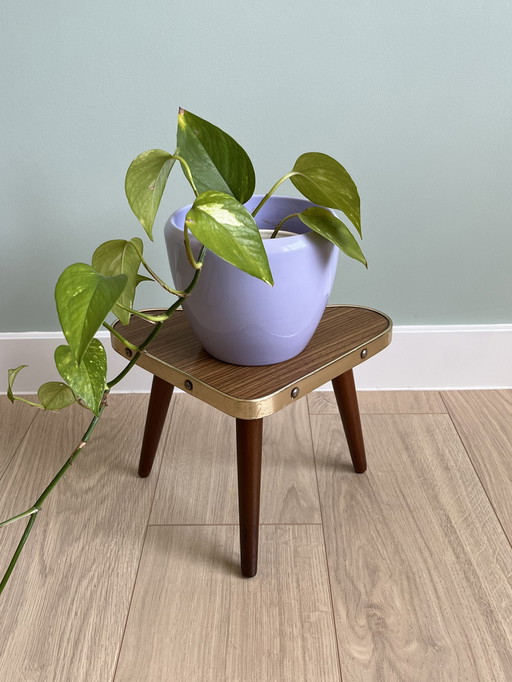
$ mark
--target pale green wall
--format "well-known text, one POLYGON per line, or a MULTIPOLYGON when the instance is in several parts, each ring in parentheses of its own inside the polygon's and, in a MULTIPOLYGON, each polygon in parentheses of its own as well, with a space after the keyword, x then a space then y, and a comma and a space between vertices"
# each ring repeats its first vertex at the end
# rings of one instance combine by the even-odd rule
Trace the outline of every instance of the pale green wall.
MULTIPOLYGON (((54 282, 63 268, 71 262, 88 260, 95 246, 106 239, 142 234, 123 197, 124 173, 133 156, 153 146, 173 150, 176 112, 179 104, 229 130, 245 147, 255 161, 259 190, 265 190, 305 151, 323 151, 340 159, 356 179, 362 198, 366 253, 370 271, 343 259, 332 300, 365 304, 386 310, 400 324, 512 322, 512 228, 511 213, 512 9, 509 0, 343 0, 237 1, 115 0, 27 0, 3 3, 0 30, 1 183, 1 331, 49 330, 58 328, 52 297, 54 282)), ((160 271, 168 272, 160 230, 151 252, 160 271)), ((175 208, 190 196, 181 181, 163 209, 175 208)), ((164 297, 147 293, 138 300, 141 305, 164 304, 164 297)))

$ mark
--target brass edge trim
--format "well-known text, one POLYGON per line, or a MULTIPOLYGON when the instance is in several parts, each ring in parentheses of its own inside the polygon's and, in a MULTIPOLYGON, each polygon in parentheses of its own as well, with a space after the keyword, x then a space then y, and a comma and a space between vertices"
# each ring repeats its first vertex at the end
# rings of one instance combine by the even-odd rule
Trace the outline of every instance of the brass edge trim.
MULTIPOLYGON (((312 372, 296 382, 292 382, 270 395, 262 399, 241 399, 230 396, 219 390, 204 383, 196 377, 166 364, 144 351, 138 360, 137 365, 158 376, 188 393, 232 417, 250 420, 269 416, 295 401, 291 396, 291 388, 297 386, 300 390, 299 396, 303 397, 326 382, 348 370, 368 360, 389 345, 392 335, 392 323, 388 316, 383 314, 388 321, 388 327, 376 336, 366 341, 339 358, 312 372), (183 385, 187 379, 191 380, 194 388, 190 391, 183 385), (365 358, 359 357, 362 348, 367 348, 369 352, 365 358)), ((114 349, 124 356, 124 346, 114 337, 112 344, 114 349)))

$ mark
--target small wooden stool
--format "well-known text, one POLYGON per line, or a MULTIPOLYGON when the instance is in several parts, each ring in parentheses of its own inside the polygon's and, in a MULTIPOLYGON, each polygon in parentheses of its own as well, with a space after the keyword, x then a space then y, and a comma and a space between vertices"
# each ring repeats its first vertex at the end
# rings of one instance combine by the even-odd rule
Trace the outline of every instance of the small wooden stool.
MULTIPOLYGON (((328 306, 315 334, 305 350, 296 357, 276 365, 253 367, 232 365, 216 360, 204 351, 189 326, 182 311, 177 311, 138 359, 137 364, 154 374, 140 458, 139 475, 146 478, 150 473, 175 385, 236 419, 236 432, 241 558, 242 576, 253 577, 257 571, 263 418, 274 413, 327 382, 332 383, 355 471, 362 474, 366 469, 366 458, 352 368, 383 350, 391 341, 392 322, 385 314, 362 307, 344 306, 328 306)), ((153 324, 133 316, 129 326, 116 323, 116 329, 130 342, 139 346, 151 330, 153 324)), ((112 335, 112 347, 122 355, 130 357, 132 352, 112 335)))

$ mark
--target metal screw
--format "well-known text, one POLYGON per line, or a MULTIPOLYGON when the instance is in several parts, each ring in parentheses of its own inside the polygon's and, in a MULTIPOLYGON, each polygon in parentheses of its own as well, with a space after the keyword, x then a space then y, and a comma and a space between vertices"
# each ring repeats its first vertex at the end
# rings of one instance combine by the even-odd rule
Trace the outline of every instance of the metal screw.
POLYGON ((192 381, 191 381, 187 379, 184 383, 184 387, 188 390, 192 390, 193 389, 193 385, 192 381))
POLYGON ((364 359, 365 358, 366 358, 368 354, 368 350, 366 348, 362 350, 360 354, 360 357, 364 359))
POLYGON ((125 348, 125 353, 128 358, 131 358, 133 354, 132 350, 129 348, 125 348))
POLYGON ((297 387, 296 387, 292 389, 291 394, 291 396, 294 400, 299 395, 300 389, 297 387))

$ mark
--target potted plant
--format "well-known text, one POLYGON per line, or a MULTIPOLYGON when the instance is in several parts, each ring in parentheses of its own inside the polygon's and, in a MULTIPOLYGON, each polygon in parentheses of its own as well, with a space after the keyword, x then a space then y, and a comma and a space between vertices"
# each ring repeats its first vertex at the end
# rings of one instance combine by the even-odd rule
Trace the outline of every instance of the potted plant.
MULTIPOLYGON (((54 289, 58 315, 67 344, 57 347, 54 361, 63 381, 46 382, 39 389, 37 402, 13 394, 14 380, 25 364, 8 371, 8 396, 11 401, 21 401, 45 410, 60 410, 76 402, 93 413, 90 424, 67 460, 31 507, 0 523, 0 528, 21 520, 28 522, 0 584, 0 594, 4 590, 44 502, 88 442, 106 406, 109 392, 133 367, 144 348, 154 339, 163 324, 182 303, 197 332, 208 316, 218 328, 218 316, 207 310, 214 299, 230 311, 237 310, 270 324, 280 320, 288 309, 293 323, 302 322, 294 348, 285 352, 295 354, 319 321, 333 280, 337 248, 367 265, 357 241, 333 210, 341 210, 361 235, 359 197, 354 181, 339 163, 325 154, 307 153, 299 157, 290 172, 280 178, 266 195, 253 196, 255 184, 254 170, 247 154, 231 137, 209 122, 181 109, 178 115, 177 149, 173 154, 157 149, 142 153, 131 163, 126 176, 126 194, 131 207, 150 239, 157 210, 170 172, 177 161, 181 166, 196 197, 191 205, 173 214, 167 226, 167 245, 178 289, 169 286, 145 260, 142 239, 113 239, 98 246, 90 263, 76 263, 65 268, 54 289), (144 280, 154 281, 174 297, 167 310, 155 316, 133 309, 136 287, 144 280), (105 349, 95 335, 102 325, 131 349, 131 360, 115 378, 108 380, 105 349), (111 311, 126 325, 133 314, 155 322, 150 333, 138 347, 132 344, 106 321, 111 311), (276 188, 289 179, 306 199, 275 197, 276 188), (276 301, 286 304, 277 312, 269 312, 272 304, 266 297, 276 279, 276 301), (248 290, 253 297, 235 305, 233 295, 248 290), (203 293, 207 295, 206 304, 195 288, 203 278, 206 282, 203 293), (302 321, 308 308, 315 308, 315 314, 306 324, 302 321), (270 239, 263 240, 260 230, 271 227, 270 239), (284 224, 290 235, 275 239, 284 224), (303 253, 295 265, 290 266, 296 252, 303 253), (269 261, 273 261, 278 252, 273 276, 269 261), (226 292, 217 287, 220 282, 229 285, 226 292), (139 274, 142 265, 149 276, 139 274), (310 303, 318 292, 318 303, 310 303), (254 281, 258 288, 250 289, 254 281)), ((249 347, 248 356, 234 358, 234 362, 249 360, 261 365, 261 357, 254 360, 254 347, 249 347)), ((280 361, 281 346, 272 356, 264 355, 263 361, 280 361)), ((218 354, 207 335, 212 335, 211 327, 202 343, 218 354)))
POLYGON ((254 195, 255 173, 249 157, 236 141, 217 127, 193 114, 180 109, 178 117, 177 149, 174 154, 160 150, 147 151, 135 159, 127 173, 126 192, 133 211, 151 237, 154 220, 169 173, 176 160, 180 161, 195 195, 194 203, 177 210, 167 221, 165 235, 172 274, 176 286, 181 289, 191 280, 201 244, 207 247, 201 280, 183 305, 190 324, 206 350, 218 359, 241 365, 264 365, 283 361, 300 353, 310 340, 323 314, 334 280, 339 249, 367 265, 356 239, 332 209, 342 210, 361 235, 359 197, 355 184, 341 164, 325 154, 309 153, 300 156, 291 170, 278 180, 266 195, 254 195), (273 193, 288 179, 305 198, 281 197, 273 193), (247 250, 243 257, 240 248, 242 243, 247 250))

